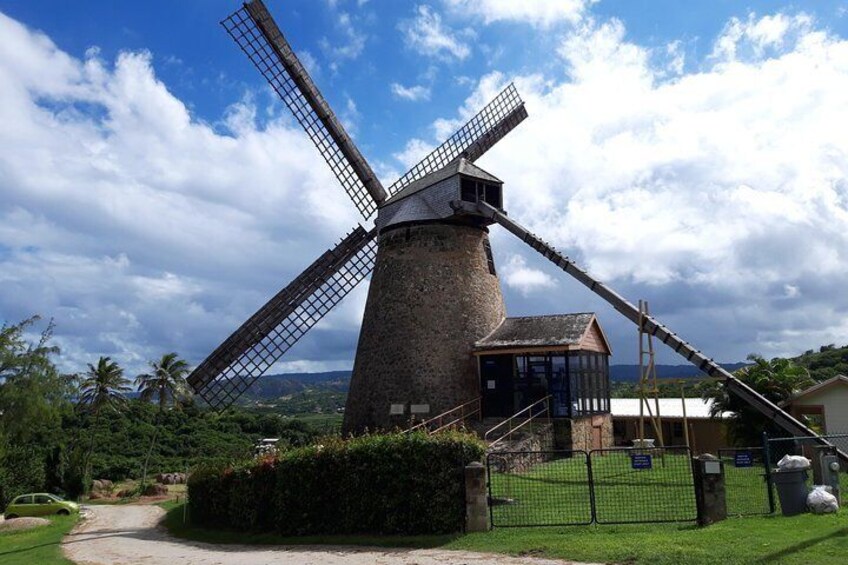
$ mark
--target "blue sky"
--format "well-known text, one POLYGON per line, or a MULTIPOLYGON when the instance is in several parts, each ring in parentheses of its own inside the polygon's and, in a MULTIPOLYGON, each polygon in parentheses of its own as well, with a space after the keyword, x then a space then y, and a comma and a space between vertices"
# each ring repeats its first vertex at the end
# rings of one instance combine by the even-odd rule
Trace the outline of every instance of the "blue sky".
MULTIPOLYGON (((442 0, 412 3, 381 0, 267 1, 271 12, 378 174, 389 183, 513 79, 525 97, 531 118, 479 163, 506 181, 508 211, 633 300, 647 297, 658 317, 718 360, 737 361, 748 353, 793 354, 824 343, 847 343, 848 163, 848 108, 848 2, 698 2, 442 0)), ((0 283, 0 319, 14 322, 34 313, 55 317, 67 368, 74 369, 102 354, 111 355, 134 370, 164 351, 177 350, 195 364, 245 317, 359 220, 318 155, 217 22, 239 6, 235 1, 65 3, 0 1, 0 117, 7 126, 0 135, 0 283)), ((635 362, 636 335, 623 319, 506 235, 493 230, 493 243, 510 315, 596 310, 614 345, 614 362, 635 362)), ((361 288, 289 354, 284 371, 350 367, 366 290, 361 288)))

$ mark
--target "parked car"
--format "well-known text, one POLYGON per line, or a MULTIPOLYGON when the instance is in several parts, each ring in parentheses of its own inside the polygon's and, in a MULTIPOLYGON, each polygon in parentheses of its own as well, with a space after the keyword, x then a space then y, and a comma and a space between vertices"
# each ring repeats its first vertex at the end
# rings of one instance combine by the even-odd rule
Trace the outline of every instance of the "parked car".
POLYGON ((6 509, 4 515, 6 519, 21 517, 33 517, 51 515, 68 515, 79 512, 79 506, 76 502, 66 501, 55 495, 43 493, 34 493, 17 496, 6 509))

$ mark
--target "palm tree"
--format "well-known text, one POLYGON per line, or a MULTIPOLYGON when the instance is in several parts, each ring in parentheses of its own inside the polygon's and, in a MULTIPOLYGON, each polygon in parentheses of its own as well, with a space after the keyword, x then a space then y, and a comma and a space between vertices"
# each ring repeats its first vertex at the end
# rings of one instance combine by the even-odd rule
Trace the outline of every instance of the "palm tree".
POLYGON ((189 371, 189 365, 173 351, 162 356, 160 360, 150 362, 151 372, 138 375, 135 380, 141 400, 149 402, 155 398, 158 403, 158 409, 156 423, 152 440, 144 461, 142 476, 142 486, 146 483, 148 464, 157 438, 162 416, 167 406, 172 404, 179 409, 178 400, 186 398, 190 395, 185 379, 189 371))
POLYGON ((88 469, 94 448, 95 431, 103 410, 108 409, 118 410, 127 404, 125 394, 131 391, 130 381, 123 376, 123 369, 109 357, 101 357, 100 357, 96 366, 88 363, 88 370, 84 375, 79 387, 81 393, 78 405, 88 410, 94 417, 89 448, 85 458, 84 468, 88 469))
POLYGON ((86 407, 94 416, 99 416, 104 408, 118 409, 126 403, 125 393, 131 392, 130 381, 123 376, 123 369, 109 357, 100 357, 96 366, 88 363, 88 370, 85 374, 80 384, 80 393, 79 404, 86 407))
POLYGON ((162 356, 161 360, 149 362, 152 372, 138 375, 135 381, 141 399, 148 402, 157 398, 160 415, 169 403, 176 403, 177 400, 188 396, 188 389, 185 378, 189 371, 189 364, 178 357, 177 353, 172 352, 162 356))
MULTIPOLYGON (((791 398, 794 394, 815 384, 806 368, 795 364, 792 360, 781 358, 767 360, 758 354, 750 354, 747 359, 753 363, 736 371, 735 376, 775 404, 779 404, 791 398)), ((703 398, 714 400, 710 410, 713 418, 728 412, 733 414, 730 421, 730 435, 737 444, 752 445, 760 445, 762 431, 771 429, 771 424, 761 413, 731 393, 719 381, 708 381, 702 388, 703 398)))

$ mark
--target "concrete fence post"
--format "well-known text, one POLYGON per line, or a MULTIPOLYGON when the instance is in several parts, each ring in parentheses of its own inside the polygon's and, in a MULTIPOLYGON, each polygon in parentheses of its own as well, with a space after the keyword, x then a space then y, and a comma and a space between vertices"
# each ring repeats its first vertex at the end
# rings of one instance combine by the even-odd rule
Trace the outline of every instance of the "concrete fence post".
POLYGON ((486 468, 481 462, 471 462, 465 469, 465 493, 466 505, 465 532, 484 532, 489 530, 489 522, 488 499, 486 479, 486 468))
POLYGON ((723 462, 718 458, 710 454, 702 454, 692 460, 695 486, 698 525, 705 526, 727 519, 726 490, 724 467, 723 462))

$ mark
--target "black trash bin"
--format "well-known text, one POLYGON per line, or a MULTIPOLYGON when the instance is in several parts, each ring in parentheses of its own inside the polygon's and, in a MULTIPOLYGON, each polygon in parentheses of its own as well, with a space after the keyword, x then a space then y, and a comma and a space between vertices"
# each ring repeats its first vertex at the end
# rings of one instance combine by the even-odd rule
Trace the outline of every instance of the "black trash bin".
POLYGON ((808 495, 806 482, 808 475, 806 470, 802 469, 786 469, 782 470, 778 470, 772 473, 772 481, 776 485, 783 516, 791 516, 806 512, 807 508, 807 497, 808 495))

